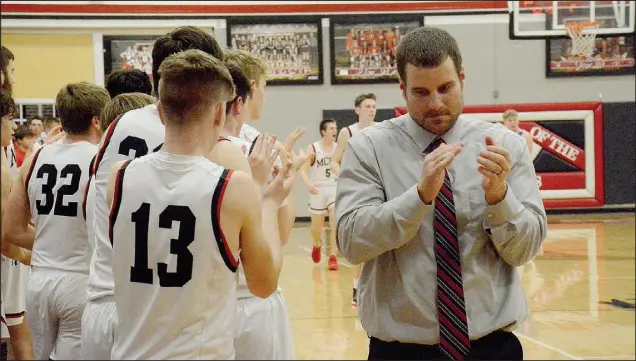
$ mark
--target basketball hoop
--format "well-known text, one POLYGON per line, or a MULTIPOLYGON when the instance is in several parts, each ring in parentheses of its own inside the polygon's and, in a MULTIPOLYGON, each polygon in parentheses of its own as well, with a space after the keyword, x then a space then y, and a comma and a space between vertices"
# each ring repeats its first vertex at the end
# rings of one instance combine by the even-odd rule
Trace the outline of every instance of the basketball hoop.
POLYGON ((574 21, 566 23, 568 34, 572 40, 572 48, 571 55, 578 55, 588 57, 594 54, 596 33, 588 31, 590 29, 594 29, 599 27, 599 22, 581 21, 574 21))

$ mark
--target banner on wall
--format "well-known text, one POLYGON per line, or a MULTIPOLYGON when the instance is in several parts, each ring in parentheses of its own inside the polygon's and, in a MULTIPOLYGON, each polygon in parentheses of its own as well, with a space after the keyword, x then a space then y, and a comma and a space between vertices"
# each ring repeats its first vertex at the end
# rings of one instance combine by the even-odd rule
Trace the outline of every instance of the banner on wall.
MULTIPOLYGON (((466 106, 463 111, 464 114, 472 114, 490 122, 502 122, 502 113, 508 109, 515 109, 519 114, 520 127, 530 133, 535 145, 531 153, 540 188, 540 192, 546 208, 572 208, 601 207, 604 203, 603 130, 603 120, 602 103, 563 103, 559 104, 522 104, 500 105, 466 106)), ((405 107, 395 107, 395 115, 399 116, 407 112, 405 107)))

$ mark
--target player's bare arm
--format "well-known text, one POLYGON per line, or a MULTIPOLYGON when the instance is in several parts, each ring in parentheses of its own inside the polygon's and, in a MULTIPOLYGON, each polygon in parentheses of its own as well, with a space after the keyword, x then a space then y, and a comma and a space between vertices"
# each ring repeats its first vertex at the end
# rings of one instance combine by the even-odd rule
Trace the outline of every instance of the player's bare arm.
POLYGON ((308 174, 310 168, 315 161, 315 154, 314 147, 310 144, 307 148, 306 152, 309 156, 309 161, 306 162, 301 166, 300 171, 301 178, 304 184, 307 188, 310 194, 318 194, 318 191, 312 183, 310 182, 308 174))
MULTIPOLYGON (((22 263, 26 265, 30 265, 31 253, 30 251, 15 245, 7 241, 3 241, 1 245, 1 251, 4 256, 22 263)), ((1 184, 1 194, 2 200, 0 204, 0 221, 4 216, 5 207, 13 184, 13 179, 10 172, 6 167, 2 167, 1 184)))
POLYGON ((240 248, 240 259, 242 263, 248 287, 251 293, 258 297, 267 298, 276 290, 282 265, 282 253, 280 236, 278 231, 277 212, 282 200, 264 194, 260 207, 254 205, 259 204, 260 196, 252 179, 245 173, 238 171, 234 171, 228 183, 221 207, 221 227, 226 235, 228 243, 233 249, 240 248))
POLYGON ((340 169, 340 164, 347 144, 350 137, 346 127, 343 127, 339 132, 337 145, 332 155, 331 168, 331 172, 335 175, 336 179, 339 175, 340 169))
POLYGON ((5 211, 2 218, 2 240, 27 250, 31 250, 33 246, 35 234, 34 228, 30 224, 31 216, 30 205, 25 182, 29 171, 32 167, 33 158, 32 156, 24 160, 23 166, 20 168, 18 178, 13 184, 8 198, 6 202, 5 211))
POLYGON ((250 176, 253 176, 248 162, 244 154, 245 154, 240 148, 228 141, 218 141, 208 157, 209 160, 227 169, 232 169, 241 171, 246 173, 250 176))
POLYGON ((528 149, 531 153, 534 145, 534 144, 532 136, 529 132, 524 132, 524 136, 528 146, 528 149))

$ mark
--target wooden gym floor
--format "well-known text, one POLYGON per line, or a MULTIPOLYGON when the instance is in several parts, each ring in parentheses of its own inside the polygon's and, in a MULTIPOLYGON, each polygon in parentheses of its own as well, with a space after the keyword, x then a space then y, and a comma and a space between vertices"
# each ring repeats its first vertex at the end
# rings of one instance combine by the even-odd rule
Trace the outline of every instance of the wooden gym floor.
MULTIPOLYGON (((522 269, 523 284, 530 303, 531 319, 515 331, 524 346, 525 359, 549 359, 562 360, 573 359, 620 360, 635 359, 635 315, 633 307, 635 295, 635 214, 597 214, 593 215, 562 215, 549 217, 548 235, 544 245, 544 253, 522 269)), ((352 267, 340 256, 340 271, 327 271, 325 256, 319 266, 313 263, 310 256, 312 242, 306 223, 301 223, 293 230, 292 238, 286 248, 281 283, 288 307, 293 331, 297 359, 367 359, 368 339, 350 302, 352 294, 352 267)))

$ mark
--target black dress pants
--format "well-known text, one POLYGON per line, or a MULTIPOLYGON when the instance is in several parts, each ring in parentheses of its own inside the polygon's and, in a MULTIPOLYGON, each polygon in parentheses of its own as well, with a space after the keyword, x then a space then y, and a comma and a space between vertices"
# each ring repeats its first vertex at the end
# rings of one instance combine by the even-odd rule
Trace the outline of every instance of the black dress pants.
MULTIPOLYGON (((518 338, 512 332, 499 331, 495 331, 477 340, 471 341, 471 348, 469 354, 464 358, 467 360, 523 360, 523 348, 518 338)), ((439 349, 439 344, 433 345, 412 344, 397 342, 387 342, 371 337, 369 347, 369 360, 442 360, 446 359, 441 353, 439 349)))

